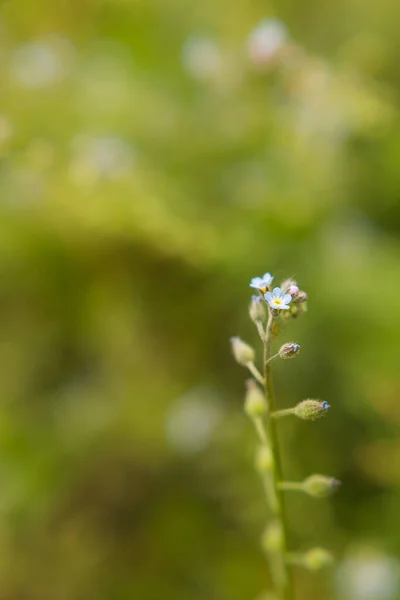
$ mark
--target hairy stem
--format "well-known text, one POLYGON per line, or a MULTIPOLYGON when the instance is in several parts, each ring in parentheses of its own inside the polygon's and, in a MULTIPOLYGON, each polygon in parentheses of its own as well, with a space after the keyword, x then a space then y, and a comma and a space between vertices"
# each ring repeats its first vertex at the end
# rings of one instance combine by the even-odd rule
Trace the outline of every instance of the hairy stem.
POLYGON ((299 553, 288 553, 286 556, 286 562, 291 565, 300 566, 304 566, 304 555, 303 555, 299 553))
POLYGON ((281 481, 279 484, 279 489, 283 491, 303 491, 304 487, 303 482, 299 482, 281 481))
POLYGON ((248 362, 246 366, 258 382, 263 386, 264 386, 265 382, 263 377, 256 367, 254 363, 252 362, 248 362))
POLYGON ((285 416, 293 415, 295 412, 295 408, 287 408, 289 409, 284 409, 276 411, 271 414, 271 417, 275 419, 278 419, 285 416))
POLYGON ((259 320, 258 319, 255 323, 260 337, 263 342, 265 341, 265 333, 263 323, 259 320))
POLYGON ((268 440, 267 435, 262 418, 258 417, 253 419, 254 425, 261 444, 264 445, 268 445, 268 440))
MULTIPOLYGON (((275 491, 276 502, 274 511, 277 519, 280 523, 283 534, 283 540, 281 552, 279 557, 280 565, 277 565, 281 572, 280 583, 278 591, 281 600, 292 600, 293 598, 291 575, 290 569, 286 561, 287 547, 287 525, 283 495, 278 483, 282 480, 282 474, 280 454, 277 432, 276 421, 272 416, 276 409, 275 400, 272 382, 270 362, 271 354, 272 331, 274 316, 269 308, 269 317, 265 332, 264 351, 264 387, 268 410, 266 418, 267 434, 274 461, 273 478, 273 483, 275 491)), ((277 568, 274 561, 271 565, 273 569, 277 568)), ((273 580, 278 581, 276 575, 273 580)))

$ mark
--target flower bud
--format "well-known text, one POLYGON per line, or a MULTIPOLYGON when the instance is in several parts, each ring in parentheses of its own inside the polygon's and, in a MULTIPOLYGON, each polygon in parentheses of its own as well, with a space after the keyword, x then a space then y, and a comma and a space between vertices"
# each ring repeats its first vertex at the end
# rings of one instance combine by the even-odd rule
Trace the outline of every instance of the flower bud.
POLYGON ((289 288, 293 286, 296 287, 297 287, 297 283, 295 279, 290 278, 285 280, 280 284, 280 287, 284 293, 290 293, 289 290, 289 288))
POLYGON ((307 568, 312 571, 318 570, 328 566, 333 563, 333 558, 330 552, 322 548, 317 547, 310 550, 304 555, 303 560, 303 566, 307 568))
POLYGON ((244 342, 238 337, 231 337, 232 350, 235 358, 238 363, 244 366, 251 362, 254 362, 255 357, 255 353, 254 349, 244 342))
POLYGON ((291 295, 293 299, 294 298, 295 298, 300 291, 300 288, 296 285, 290 285, 288 288, 287 293, 291 295))
POLYGON ((308 297, 307 293, 301 290, 301 291, 297 292, 299 293, 293 297, 293 302, 298 303, 302 303, 307 301, 308 297))
POLYGON ((314 497, 321 498, 329 496, 341 485, 341 482, 332 477, 328 477, 321 475, 315 474, 310 476, 304 480, 302 488, 304 492, 314 497))
POLYGON ((279 351, 279 354, 280 358, 285 359, 293 358, 298 352, 300 349, 300 345, 297 344, 293 342, 289 342, 282 345, 279 351))
POLYGON ((249 308, 249 312, 251 320, 255 323, 258 321, 264 321, 266 316, 266 311, 265 306, 260 296, 253 295, 251 299, 251 303, 249 308))
POLYGON ((281 551, 284 545, 284 539, 282 527, 280 523, 276 521, 274 521, 268 525, 263 534, 261 540, 261 544, 263 549, 267 552, 275 553, 281 551))
POLYGON ((257 452, 256 459, 256 467, 259 472, 268 472, 272 470, 274 465, 273 455, 269 447, 265 446, 260 446, 257 452))
POLYGON ((248 379, 246 383, 247 390, 245 398, 244 408, 247 415, 252 418, 262 417, 266 412, 267 408, 266 400, 264 395, 256 383, 252 379, 248 379))
POLYGON ((304 420, 315 420, 325 415, 326 411, 331 407, 326 401, 322 402, 316 400, 308 399, 301 402, 296 406, 294 410, 294 414, 298 417, 304 420))

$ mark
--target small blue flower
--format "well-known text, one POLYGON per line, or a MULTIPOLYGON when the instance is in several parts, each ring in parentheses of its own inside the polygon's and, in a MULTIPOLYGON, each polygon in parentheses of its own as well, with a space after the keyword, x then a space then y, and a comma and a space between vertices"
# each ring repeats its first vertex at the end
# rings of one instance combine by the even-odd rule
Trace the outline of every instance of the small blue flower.
POLYGON ((285 294, 279 287, 275 287, 273 292, 267 292, 263 295, 271 308, 279 310, 287 310, 290 308, 289 305, 293 297, 289 294, 285 294))
POLYGON ((323 401, 321 406, 324 410, 328 410, 330 407, 329 403, 325 401, 323 401))
POLYGON ((261 277, 253 277, 250 283, 250 287, 260 290, 261 290, 264 294, 271 284, 274 278, 269 272, 267 272, 261 277))

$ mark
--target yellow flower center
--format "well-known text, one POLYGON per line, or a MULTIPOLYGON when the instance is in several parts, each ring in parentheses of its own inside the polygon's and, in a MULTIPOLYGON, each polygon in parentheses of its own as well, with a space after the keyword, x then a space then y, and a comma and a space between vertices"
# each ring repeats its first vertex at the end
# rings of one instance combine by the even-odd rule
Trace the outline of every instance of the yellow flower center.
POLYGON ((282 300, 278 298, 275 298, 274 301, 276 305, 280 305, 282 304, 282 300))

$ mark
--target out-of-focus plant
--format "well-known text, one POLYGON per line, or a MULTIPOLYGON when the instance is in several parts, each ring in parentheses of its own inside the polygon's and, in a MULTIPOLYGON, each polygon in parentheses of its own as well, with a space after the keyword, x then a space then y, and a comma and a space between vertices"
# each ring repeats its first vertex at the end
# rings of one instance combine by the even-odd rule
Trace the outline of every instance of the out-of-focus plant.
POLYGON ((293 592, 290 567, 295 564, 314 572, 332 563, 332 556, 326 549, 315 547, 304 553, 290 552, 288 545, 288 530, 283 497, 283 491, 300 491, 316 498, 325 498, 335 491, 340 482, 334 478, 314 473, 301 482, 283 481, 277 427, 277 420, 288 415, 294 415, 301 419, 314 421, 325 415, 330 406, 326 401, 305 399, 292 408, 277 410, 271 375, 271 363, 276 359, 290 359, 297 355, 301 346, 293 342, 284 343, 276 353, 272 354, 272 342, 279 334, 283 321, 295 318, 306 311, 307 294, 298 287, 296 281, 291 279, 286 280, 272 290, 273 275, 266 273, 261 277, 256 277, 251 280, 250 287, 257 289, 260 294, 252 296, 249 312, 263 343, 263 373, 260 372, 255 364, 255 350, 236 336, 231 339, 233 354, 239 364, 248 368, 253 377, 247 381, 247 390, 244 407, 245 411, 253 423, 258 439, 258 446, 256 458, 256 467, 260 474, 272 517, 262 536, 261 543, 270 565, 272 579, 277 597, 281 600, 292 600, 293 592))

